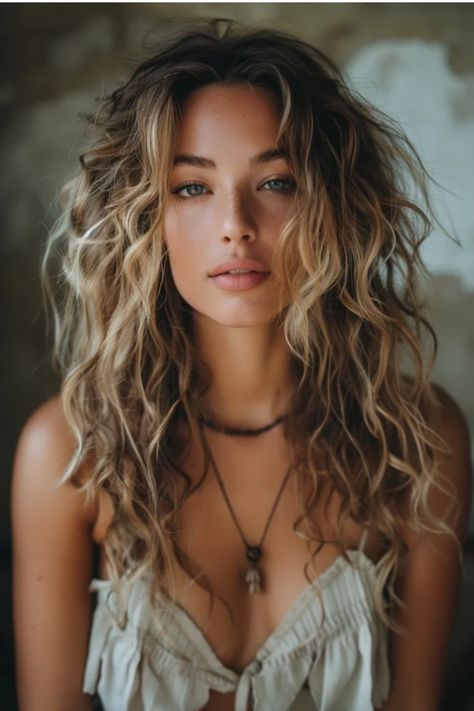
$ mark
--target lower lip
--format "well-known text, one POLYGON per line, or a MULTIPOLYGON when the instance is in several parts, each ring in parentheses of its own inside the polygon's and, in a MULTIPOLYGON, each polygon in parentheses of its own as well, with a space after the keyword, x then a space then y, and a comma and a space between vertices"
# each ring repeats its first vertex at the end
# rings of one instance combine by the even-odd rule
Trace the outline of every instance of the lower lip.
POLYGON ((236 291, 254 288, 266 280, 269 276, 270 272, 253 272, 249 273, 244 273, 236 274, 224 273, 211 277, 219 287, 227 290, 236 291))

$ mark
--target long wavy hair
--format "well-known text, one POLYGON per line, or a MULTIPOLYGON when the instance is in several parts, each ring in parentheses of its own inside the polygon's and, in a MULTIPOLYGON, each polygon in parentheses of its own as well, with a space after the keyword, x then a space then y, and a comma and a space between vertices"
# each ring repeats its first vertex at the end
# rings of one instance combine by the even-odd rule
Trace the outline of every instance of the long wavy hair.
MULTIPOLYGON (((188 571, 192 565, 177 544, 176 519, 182 505, 195 489, 181 463, 193 437, 207 450, 201 423, 201 398, 211 381, 191 339, 191 313, 173 284, 163 234, 163 217, 166 209, 173 152, 183 102, 191 92, 212 83, 246 83, 270 92, 277 100, 281 115, 278 143, 287 156, 297 186, 291 214, 279 236, 272 267, 281 286, 282 306, 279 317, 298 377, 294 407, 285 432, 293 448, 301 511, 292 528, 314 543, 311 560, 325 541, 312 513, 326 481, 338 495, 341 502, 335 536, 344 555, 342 529, 349 518, 380 536, 385 549, 376 566, 376 605, 385 622, 394 628, 395 579, 405 550, 400 533, 402 524, 423 531, 449 532, 449 525, 436 519, 429 503, 432 487, 446 488, 436 467, 442 443, 433 430, 437 401, 429 378, 436 350, 436 338, 423 313, 415 285, 423 268, 419 250, 432 225, 424 168, 411 144, 395 124, 352 91, 330 59, 309 44, 281 32, 243 28, 224 20, 198 24, 169 39, 88 117, 97 135, 92 146, 80 157, 80 175, 65 187, 67 207, 52 233, 45 257, 45 279, 55 318, 55 358, 62 376, 62 403, 78 446, 59 484, 71 480, 92 498, 104 488, 113 500, 114 516, 104 542, 111 577, 118 591, 123 576, 151 576, 151 595, 165 583, 174 590, 173 564, 177 559, 188 571), (93 463, 85 479, 77 476, 82 462, 90 456, 93 463), (411 183, 418 186, 422 206, 408 197, 411 183), (60 258, 54 287, 47 275, 60 258)), ((208 455, 199 485, 210 467, 208 455)))

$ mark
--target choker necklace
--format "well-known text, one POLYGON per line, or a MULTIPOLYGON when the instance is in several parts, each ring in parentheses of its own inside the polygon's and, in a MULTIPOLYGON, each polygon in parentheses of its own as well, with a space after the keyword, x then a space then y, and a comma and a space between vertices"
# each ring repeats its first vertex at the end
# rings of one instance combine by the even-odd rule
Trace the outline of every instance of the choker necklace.
POLYGON ((250 545, 245 538, 230 501, 222 479, 209 447, 207 448, 211 464, 224 499, 245 547, 245 554, 249 566, 246 573, 245 580, 248 587, 249 593, 253 594, 262 592, 262 575, 258 565, 263 552, 262 546, 268 530, 269 526, 293 467, 290 465, 279 488, 276 498, 274 502, 260 540, 257 545, 250 545))
POLYGON ((268 431, 287 419, 290 415, 286 414, 279 417, 269 424, 259 428, 254 429, 248 428, 243 429, 239 428, 227 427, 219 425, 215 423, 207 417, 203 417, 202 422, 204 426, 214 431, 229 435, 238 436, 255 436, 268 431))

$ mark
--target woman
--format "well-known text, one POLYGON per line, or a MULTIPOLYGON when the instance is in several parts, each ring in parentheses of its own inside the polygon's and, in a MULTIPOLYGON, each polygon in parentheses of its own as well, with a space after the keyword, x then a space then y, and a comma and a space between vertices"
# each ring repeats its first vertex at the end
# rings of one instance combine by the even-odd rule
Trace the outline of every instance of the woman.
POLYGON ((62 393, 42 406, 27 423, 18 445, 13 488, 15 551, 14 593, 19 697, 23 709, 84 709, 97 697, 106 709, 355 709, 435 709, 439 701, 444 659, 459 579, 459 546, 467 519, 469 452, 466 422, 452 399, 429 382, 420 339, 425 322, 414 291, 421 242, 429 232, 429 216, 406 196, 401 188, 406 170, 423 185, 423 172, 409 145, 388 121, 350 92, 329 60, 307 44, 277 32, 247 32, 214 22, 174 39, 107 99, 94 119, 99 139, 81 159, 81 174, 70 188, 67 214, 49 248, 64 244, 61 285, 67 292, 56 312, 56 353, 63 377, 62 393), (90 590, 98 593, 94 610, 90 590))

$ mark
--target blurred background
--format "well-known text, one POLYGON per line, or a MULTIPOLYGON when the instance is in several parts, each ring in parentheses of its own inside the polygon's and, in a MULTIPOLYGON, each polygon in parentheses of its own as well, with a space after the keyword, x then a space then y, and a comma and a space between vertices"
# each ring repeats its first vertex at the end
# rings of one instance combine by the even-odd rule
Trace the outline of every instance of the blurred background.
MULTIPOLYGON (((10 477, 15 444, 24 420, 46 398, 59 388, 50 366, 39 278, 40 262, 48 232, 59 214, 58 195, 62 184, 75 173, 86 136, 81 114, 94 110, 96 98, 114 87, 160 38, 198 18, 227 17, 255 27, 281 29, 295 34, 325 50, 342 68, 355 89, 401 123, 419 151, 433 177, 443 186, 433 194, 441 219, 458 243, 435 231, 423 253, 430 273, 423 285, 432 322, 439 337, 439 352, 434 379, 453 395, 474 427, 473 355, 474 351, 474 48, 474 8, 472 4, 189 3, 115 4, 3 4, 0 8, 0 106, 1 206, 0 239, 1 338, 0 348, 1 426, 0 528, 2 636, 0 654, 0 706, 5 709, 16 709, 11 618, 11 541, 9 515, 10 477)), ((474 681, 471 676, 474 647, 474 519, 471 513, 470 536, 465 548, 465 571, 451 643, 443 709, 461 711, 474 708, 474 681)))

